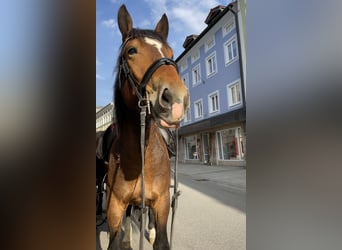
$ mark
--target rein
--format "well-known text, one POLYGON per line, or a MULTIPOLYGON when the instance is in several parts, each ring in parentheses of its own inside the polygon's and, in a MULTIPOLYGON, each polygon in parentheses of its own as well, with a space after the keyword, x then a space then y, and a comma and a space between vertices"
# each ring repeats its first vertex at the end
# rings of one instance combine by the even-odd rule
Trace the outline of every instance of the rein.
POLYGON ((177 127, 175 136, 176 138, 176 149, 174 171, 174 183, 173 188, 174 186, 174 192, 172 198, 171 206, 172 210, 171 224, 170 241, 170 250, 172 250, 173 235, 174 221, 175 216, 177 207, 178 205, 178 198, 180 194, 180 190, 178 190, 178 129, 177 127))
MULTIPOLYGON (((141 196, 142 200, 141 215, 141 226, 140 235, 139 250, 143 250, 144 248, 143 244, 144 240, 144 232, 146 225, 145 215, 147 211, 145 203, 145 193, 144 170, 145 137, 146 127, 146 111, 150 116, 150 101, 148 96, 148 92, 146 92, 146 86, 153 74, 160 66, 165 65, 171 65, 176 68, 178 73, 178 68, 176 62, 169 58, 161 58, 152 63, 145 73, 140 83, 134 76, 129 67, 125 59, 121 55, 120 72, 122 71, 134 90, 138 98, 138 105, 141 110, 140 113, 140 119, 141 135, 140 139, 141 155, 142 166, 141 167, 141 188, 142 192, 141 196)), ((170 250, 172 249, 173 230, 174 220, 176 209, 178 204, 177 199, 180 194, 180 191, 178 191, 178 177, 177 179, 178 171, 178 129, 176 129, 176 156, 174 174, 174 192, 171 203, 172 211, 170 245, 170 250)), ((121 80, 119 75, 119 85, 121 89, 121 80)), ((124 48, 125 42, 123 46, 124 48)))

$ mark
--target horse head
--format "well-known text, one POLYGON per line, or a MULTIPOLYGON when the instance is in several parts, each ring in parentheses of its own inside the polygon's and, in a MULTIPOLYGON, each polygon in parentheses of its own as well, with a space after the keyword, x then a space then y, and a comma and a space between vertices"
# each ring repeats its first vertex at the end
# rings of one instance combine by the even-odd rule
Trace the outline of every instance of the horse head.
POLYGON ((189 95, 188 90, 179 75, 176 63, 172 60, 173 56, 173 50, 167 43, 169 27, 167 16, 164 14, 156 26, 154 30, 145 30, 133 28, 132 18, 123 4, 118 11, 118 24, 122 37, 122 41, 121 52, 119 60, 119 82, 121 95, 123 100, 130 110, 136 110, 141 99, 145 100, 150 103, 153 117, 161 127, 177 127, 184 117, 186 112, 189 107, 189 95))

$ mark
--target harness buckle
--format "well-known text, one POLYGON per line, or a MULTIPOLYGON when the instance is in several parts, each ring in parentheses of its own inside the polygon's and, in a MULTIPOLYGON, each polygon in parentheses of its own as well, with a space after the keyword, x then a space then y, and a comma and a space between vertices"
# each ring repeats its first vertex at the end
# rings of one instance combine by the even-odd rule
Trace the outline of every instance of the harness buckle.
POLYGON ((147 110, 149 115, 151 114, 150 107, 150 102, 148 98, 142 98, 138 101, 138 105, 140 109, 148 107, 147 108, 147 110))

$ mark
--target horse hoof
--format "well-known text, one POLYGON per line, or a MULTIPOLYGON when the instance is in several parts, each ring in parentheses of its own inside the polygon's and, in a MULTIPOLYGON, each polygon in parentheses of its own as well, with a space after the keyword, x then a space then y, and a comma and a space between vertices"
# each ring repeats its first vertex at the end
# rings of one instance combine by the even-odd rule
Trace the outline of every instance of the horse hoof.
POLYGON ((154 242, 156 237, 156 232, 155 228, 151 228, 153 229, 149 230, 149 241, 151 245, 152 243, 152 246, 154 242))

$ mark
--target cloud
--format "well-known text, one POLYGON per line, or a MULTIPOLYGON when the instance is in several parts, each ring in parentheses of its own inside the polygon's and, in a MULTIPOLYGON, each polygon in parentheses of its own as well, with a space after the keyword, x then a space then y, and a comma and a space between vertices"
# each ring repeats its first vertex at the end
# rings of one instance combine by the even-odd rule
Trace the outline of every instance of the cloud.
POLYGON ((102 21, 102 24, 107 27, 110 28, 115 28, 116 26, 116 21, 113 19, 110 19, 102 21))
POLYGON ((105 79, 102 75, 98 74, 96 74, 96 79, 101 80, 105 80, 105 79))
POLYGON ((167 0, 144 0, 150 6, 153 21, 156 22, 158 21, 164 12, 168 14, 169 21, 174 30, 183 33, 185 29, 190 34, 199 34, 207 26, 204 22, 211 8, 213 8, 220 4, 215 0, 200 1, 196 0, 189 0, 185 1, 173 0, 165 1, 167 0))
POLYGON ((150 20, 146 19, 145 19, 139 23, 139 27, 142 28, 146 28, 150 29, 152 25, 150 20))
MULTIPOLYGON (((198 10, 185 8, 180 8, 176 7, 172 9, 171 13, 172 15, 175 19, 182 31, 187 30, 192 33, 197 34, 198 34, 204 29, 205 25, 204 21, 206 17, 206 14, 202 12, 201 14, 198 10)), ((176 25, 173 27, 176 28, 176 25)))
POLYGON ((96 74, 96 79, 101 80, 105 80, 105 77, 104 77, 100 74, 97 72, 98 70, 98 66, 102 65, 102 62, 100 61, 96 58, 96 74))

